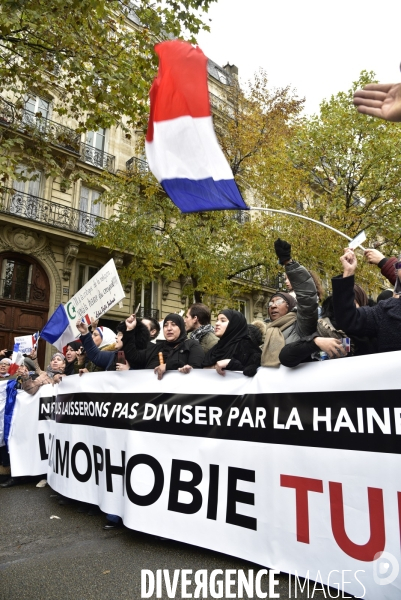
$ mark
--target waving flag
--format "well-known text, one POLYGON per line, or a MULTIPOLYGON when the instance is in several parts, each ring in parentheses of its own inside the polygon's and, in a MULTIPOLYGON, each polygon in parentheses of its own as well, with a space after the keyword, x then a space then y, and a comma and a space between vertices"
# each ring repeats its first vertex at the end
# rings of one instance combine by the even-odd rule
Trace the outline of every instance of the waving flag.
POLYGON ((43 328, 39 336, 56 347, 60 351, 70 342, 71 342, 80 336, 75 324, 76 318, 76 314, 65 306, 60 304, 43 328))
POLYGON ((182 212, 233 209, 248 209, 241 196, 233 177, 232 172, 219 145, 214 131, 210 107, 207 80, 207 58, 199 47, 195 48, 188 43, 175 40, 156 44, 155 49, 159 57, 159 70, 150 92, 151 109, 145 145, 147 159, 151 170, 170 198, 182 212))
POLYGON ((91 318, 98 319, 125 297, 124 291, 113 259, 110 259, 65 305, 60 304, 55 311, 40 333, 40 337, 53 345, 61 352, 68 343, 78 338, 80 334, 75 324, 79 318, 90 326, 91 318))
POLYGON ((20 350, 20 346, 17 342, 16 344, 14 344, 10 367, 8 372, 10 376, 14 375, 18 369, 23 363, 24 361, 24 357, 22 351, 20 350))

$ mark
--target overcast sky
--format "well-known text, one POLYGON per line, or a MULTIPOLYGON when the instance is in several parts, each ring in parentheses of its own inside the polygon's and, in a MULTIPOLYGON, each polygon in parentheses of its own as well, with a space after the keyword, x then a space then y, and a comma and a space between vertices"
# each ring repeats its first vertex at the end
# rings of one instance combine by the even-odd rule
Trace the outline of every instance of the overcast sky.
POLYGON ((401 0, 338 0, 329 2, 322 0, 218 0, 211 8, 207 17, 211 19, 211 32, 198 35, 198 43, 205 54, 219 64, 233 63, 238 66, 240 79, 247 80, 262 66, 267 72, 272 87, 290 85, 298 90, 298 96, 306 98, 306 112, 311 113, 318 111, 320 101, 342 90, 348 90, 363 69, 374 71, 381 82, 400 81, 401 41, 401 0), (382 13, 375 12, 374 7, 378 7, 382 13))

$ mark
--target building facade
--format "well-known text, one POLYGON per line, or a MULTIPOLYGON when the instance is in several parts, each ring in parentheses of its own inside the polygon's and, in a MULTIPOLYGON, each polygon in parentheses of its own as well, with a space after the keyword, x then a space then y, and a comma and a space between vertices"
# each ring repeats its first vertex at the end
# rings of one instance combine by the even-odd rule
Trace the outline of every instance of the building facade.
MULTIPOLYGON (((113 127, 83 134, 76 134, 76 123, 61 118, 53 112, 58 97, 49 95, 45 98, 27 94, 24 106, 18 108, 9 100, 0 97, 0 128, 17 128, 27 147, 33 149, 38 137, 46 142, 54 157, 63 167, 64 177, 47 177, 40 171, 28 173, 24 164, 19 165, 19 170, 26 180, 8 181, 0 189, 0 347, 12 349, 15 336, 30 334, 41 329, 59 304, 67 302, 110 258, 114 258, 117 268, 133 257, 104 248, 96 248, 92 243, 98 221, 111 217, 113 209, 102 205, 100 197, 102 189, 88 182, 105 170, 114 173, 135 168, 147 169, 147 163, 140 157, 135 156, 135 141, 127 138, 121 128, 113 127), (82 176, 67 187, 66 180, 75 171, 82 176)), ((121 307, 116 305, 100 322, 111 327, 129 314, 140 304, 140 316, 153 316, 160 320, 170 312, 182 311, 193 301, 184 294, 185 281, 168 282, 161 280, 145 284, 140 281, 129 282, 125 288, 126 296, 121 307)), ((253 294, 245 293, 238 298, 238 309, 242 311, 249 321, 266 316, 268 299, 279 283, 267 280, 256 287, 253 294)), ((211 106, 214 113, 222 109, 222 103, 227 103, 227 89, 236 73, 236 68, 229 65, 224 69, 209 60, 209 79, 211 106)), ((42 367, 48 362, 52 348, 42 341, 39 346, 39 360, 42 367)), ((244 274, 237 280, 239 285, 253 276, 244 274)), ((238 220, 245 219, 249 215, 238 212, 238 220)))

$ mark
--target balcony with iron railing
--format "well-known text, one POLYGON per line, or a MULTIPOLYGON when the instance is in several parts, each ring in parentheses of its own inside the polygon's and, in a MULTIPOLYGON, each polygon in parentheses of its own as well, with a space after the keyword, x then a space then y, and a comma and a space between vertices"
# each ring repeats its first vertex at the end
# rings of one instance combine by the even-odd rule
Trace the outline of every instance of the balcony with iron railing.
POLYGON ((139 173, 144 174, 149 173, 150 169, 147 161, 143 159, 138 158, 134 156, 129 159, 126 163, 126 171, 133 174, 139 173))
POLYGON ((96 167, 101 169, 106 170, 111 173, 115 173, 115 156, 85 143, 81 142, 80 145, 80 157, 83 162, 90 164, 96 167))
POLYGON ((231 118, 235 117, 234 116, 234 107, 226 100, 218 96, 211 92, 209 92, 209 98, 211 107, 218 110, 231 118))
POLYGON ((28 135, 37 135, 51 144, 67 150, 76 154, 83 162, 113 173, 115 172, 115 156, 85 143, 81 142, 81 134, 70 128, 42 116, 40 112, 36 113, 23 109, 19 109, 12 103, 6 100, 0 96, 0 126, 6 127, 10 127, 14 126, 18 131, 28 135))
POLYGON ((277 290, 283 288, 283 279, 281 274, 271 277, 267 275, 265 269, 259 266, 242 272, 237 274, 235 278, 245 280, 251 283, 265 286, 277 290))
POLYGON ((43 117, 41 113, 36 113, 23 109, 19 109, 12 103, 0 97, 0 125, 6 127, 10 127, 14 126, 18 131, 28 135, 37 135, 54 145, 68 150, 79 155, 80 147, 80 134, 78 134, 72 129, 50 119, 43 117))
POLYGON ((59 204, 30 194, 21 192, 8 188, 0 188, 0 213, 4 213, 30 220, 38 223, 42 223, 50 226, 75 232, 94 237, 97 224, 106 220, 102 218, 83 211, 59 204))

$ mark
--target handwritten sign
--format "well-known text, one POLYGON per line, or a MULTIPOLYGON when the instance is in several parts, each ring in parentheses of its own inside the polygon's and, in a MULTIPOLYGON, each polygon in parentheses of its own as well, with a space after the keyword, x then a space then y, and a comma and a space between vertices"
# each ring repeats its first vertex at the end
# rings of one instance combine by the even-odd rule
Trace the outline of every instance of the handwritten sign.
POLYGON ((79 334, 76 329, 75 324, 78 319, 84 319, 89 325, 91 317, 98 319, 114 306, 122 300, 125 296, 114 261, 112 258, 108 263, 97 272, 67 303, 65 307, 67 315, 73 327, 76 331, 77 337, 79 334))
POLYGON ((35 337, 34 335, 28 335, 24 336, 18 336, 14 338, 14 344, 19 346, 19 351, 24 354, 30 354, 36 346, 36 342, 35 337))

